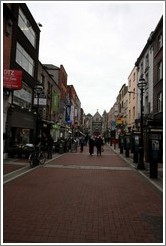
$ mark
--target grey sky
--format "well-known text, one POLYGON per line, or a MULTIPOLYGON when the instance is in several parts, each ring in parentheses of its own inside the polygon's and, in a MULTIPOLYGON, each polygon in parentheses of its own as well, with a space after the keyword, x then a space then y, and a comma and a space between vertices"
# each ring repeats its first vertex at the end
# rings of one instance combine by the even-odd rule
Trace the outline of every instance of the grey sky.
POLYGON ((63 65, 68 75, 68 84, 73 84, 76 90, 82 106, 86 114, 88 113, 95 114, 98 108, 101 115, 104 110, 109 111, 115 102, 122 85, 128 81, 128 77, 133 68, 136 61, 145 45, 150 34, 155 28, 164 12, 165 1, 134 2, 116 1, 43 1, 39 2, 28 1, 27 5, 36 21, 42 24, 41 30, 39 59, 43 63, 53 64, 57 66, 63 65))

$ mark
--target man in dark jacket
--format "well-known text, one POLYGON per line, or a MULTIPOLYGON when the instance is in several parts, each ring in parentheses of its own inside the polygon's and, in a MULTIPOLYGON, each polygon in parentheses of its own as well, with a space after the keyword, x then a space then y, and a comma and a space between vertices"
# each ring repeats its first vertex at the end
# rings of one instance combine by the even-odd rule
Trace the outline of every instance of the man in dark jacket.
POLYGON ((101 149, 103 145, 103 141, 101 137, 102 136, 98 136, 96 139, 96 142, 95 142, 97 150, 97 156, 100 155, 101 157, 101 149))

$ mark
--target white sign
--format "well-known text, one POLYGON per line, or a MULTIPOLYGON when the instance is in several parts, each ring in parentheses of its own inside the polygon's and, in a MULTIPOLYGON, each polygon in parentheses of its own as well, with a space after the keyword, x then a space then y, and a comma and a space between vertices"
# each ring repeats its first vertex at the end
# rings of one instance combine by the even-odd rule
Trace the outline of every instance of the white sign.
POLYGON ((47 102, 46 98, 39 98, 39 99, 35 97, 34 100, 34 105, 45 106, 46 106, 47 102))

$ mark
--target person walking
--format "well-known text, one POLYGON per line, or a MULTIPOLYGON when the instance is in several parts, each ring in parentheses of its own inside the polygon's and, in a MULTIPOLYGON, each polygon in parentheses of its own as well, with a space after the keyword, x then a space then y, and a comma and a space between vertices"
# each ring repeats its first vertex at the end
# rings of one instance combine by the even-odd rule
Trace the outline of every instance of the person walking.
POLYGON ((89 140, 89 153, 92 157, 92 155, 94 152, 95 141, 93 137, 90 137, 89 140))
POLYGON ((85 141, 83 135, 80 139, 79 143, 80 145, 80 152, 83 152, 84 143, 85 141))
POLYGON ((95 145, 96 143, 97 152, 97 156, 100 155, 101 157, 101 152, 103 144, 103 140, 100 135, 96 138, 96 142, 95 145))

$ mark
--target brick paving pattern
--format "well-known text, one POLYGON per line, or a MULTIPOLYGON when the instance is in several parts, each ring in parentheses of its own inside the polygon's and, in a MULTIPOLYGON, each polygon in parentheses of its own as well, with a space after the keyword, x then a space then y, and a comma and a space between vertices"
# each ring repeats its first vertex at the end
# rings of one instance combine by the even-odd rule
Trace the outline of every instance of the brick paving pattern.
POLYGON ((101 157, 94 156, 90 157, 88 153, 88 148, 85 148, 83 153, 68 153, 50 161, 44 167, 40 167, 27 174, 20 177, 4 185, 3 192, 3 217, 4 221, 3 228, 3 239, 4 243, 162 243, 163 207, 163 200, 162 193, 158 190, 136 170, 121 158, 106 145, 105 150, 101 157), (94 165, 98 169, 93 169, 94 165))

